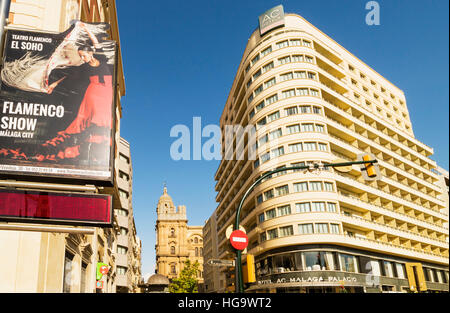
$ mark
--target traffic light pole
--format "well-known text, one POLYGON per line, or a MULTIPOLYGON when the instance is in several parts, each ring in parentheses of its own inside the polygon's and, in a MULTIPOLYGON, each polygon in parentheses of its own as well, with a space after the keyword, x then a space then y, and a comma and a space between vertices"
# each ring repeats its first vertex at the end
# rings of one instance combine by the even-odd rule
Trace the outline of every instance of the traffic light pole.
MULTIPOLYGON (((352 165, 365 164, 373 164, 379 162, 376 160, 368 160, 366 161, 356 161, 336 163, 324 164, 320 164, 316 163, 311 165, 299 166, 286 167, 277 169, 267 172, 260 177, 248 188, 240 202, 237 210, 235 219, 234 230, 238 230, 240 222, 240 215, 243 204, 247 197, 252 191, 254 187, 260 183, 263 180, 278 172, 283 172, 289 170, 303 170, 307 169, 312 170, 317 169, 321 170, 330 167, 342 167, 352 165)), ((235 293, 243 293, 244 291, 242 271, 242 265, 241 260, 242 250, 235 249, 236 253, 235 266, 235 293)))

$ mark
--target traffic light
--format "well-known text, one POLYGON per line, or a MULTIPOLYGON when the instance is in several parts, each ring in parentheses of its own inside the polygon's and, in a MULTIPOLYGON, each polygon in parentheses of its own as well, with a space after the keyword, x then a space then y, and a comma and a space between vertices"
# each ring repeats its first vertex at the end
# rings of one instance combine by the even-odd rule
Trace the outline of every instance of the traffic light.
MULTIPOLYGON (((361 168, 361 172, 365 180, 380 180, 381 178, 381 173, 377 162, 372 163, 372 162, 368 163, 363 163, 363 165, 361 168)), ((363 154, 358 154, 357 159, 358 157, 358 161, 376 161, 376 159, 374 155, 370 153, 361 153, 363 154)))
POLYGON ((255 267, 254 259, 254 255, 250 254, 247 254, 246 259, 246 263, 247 264, 243 265, 243 279, 244 283, 252 283, 256 282, 255 267))

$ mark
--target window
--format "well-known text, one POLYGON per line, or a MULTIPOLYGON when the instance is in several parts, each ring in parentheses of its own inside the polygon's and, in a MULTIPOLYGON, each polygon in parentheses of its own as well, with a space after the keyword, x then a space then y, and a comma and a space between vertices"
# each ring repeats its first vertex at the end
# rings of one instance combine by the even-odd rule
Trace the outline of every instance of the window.
POLYGON ((263 202, 263 195, 261 194, 262 195, 258 195, 257 198, 257 203, 259 204, 263 202))
POLYGON ((276 84, 276 79, 275 77, 269 80, 264 83, 264 88, 266 89, 276 84))
POLYGON ((295 96, 295 89, 289 89, 291 90, 282 91, 282 98, 287 98, 295 96))
POLYGON ((392 262, 387 261, 383 261, 384 270, 385 276, 390 277, 394 277, 393 266, 392 262))
POLYGON ((309 106, 300 106, 300 112, 303 114, 307 114, 311 113, 311 107, 309 106))
POLYGON ((263 57, 272 52, 272 46, 269 46, 269 47, 265 49, 262 51, 261 52, 261 57, 263 57))
POLYGON ((296 125, 290 125, 286 127, 287 134, 291 134, 300 132, 300 128, 299 124, 294 124, 296 125))
POLYGON ((289 190, 288 185, 283 185, 285 186, 276 187, 275 190, 275 195, 278 196, 283 196, 289 194, 289 190))
POLYGON ((251 61, 251 62, 252 67, 259 59, 259 54, 255 56, 251 61))
POLYGON ((353 272, 357 273, 358 272, 357 269, 356 259, 354 256, 346 254, 340 254, 340 258, 342 267, 342 270, 348 272, 353 272))
POLYGON ((279 61, 280 65, 282 65, 290 62, 290 56, 285 56, 287 57, 280 58, 279 61))
POLYGON ((292 39, 290 40, 291 46, 300 46, 301 44, 301 40, 299 39, 292 39))
POLYGON ((332 212, 333 213, 337 212, 337 208, 336 203, 332 203, 328 202, 327 204, 328 208, 328 212, 332 212))
POLYGON ((313 110, 314 114, 321 114, 321 108, 319 107, 315 107, 314 105, 313 110))
POLYGON ((314 124, 301 124, 301 131, 304 132, 314 132, 314 124))
POLYGON ((313 96, 319 97, 319 93, 318 90, 312 89, 310 89, 310 94, 313 96))
POLYGON ((284 81, 288 80, 293 79, 293 73, 291 72, 289 73, 287 73, 280 75, 280 81, 284 81))
POLYGON ((126 235, 128 234, 128 230, 126 228, 122 227, 120 227, 119 234, 122 235, 126 235))
POLYGON ((248 90, 248 88, 249 88, 252 83, 252 78, 250 78, 246 85, 248 90))
POLYGON ((115 209, 115 214, 121 216, 128 216, 128 211, 124 209, 115 209))
POLYGON ((304 145, 304 151, 316 151, 317 149, 316 143, 314 142, 305 142, 304 145))
POLYGON ((284 40, 286 41, 278 42, 277 45, 278 49, 289 46, 288 40, 284 40))
POLYGON ((266 119, 265 117, 263 118, 257 122, 257 128, 258 128, 266 124, 266 119))
POLYGON ((263 213, 259 215, 258 218, 258 222, 260 223, 264 222, 265 218, 264 213, 263 213))
POLYGON ((301 182, 299 183, 294 183, 294 192, 303 192, 308 191, 308 183, 306 182, 301 182))
POLYGON ((253 76, 253 80, 257 79, 261 74, 261 70, 258 70, 253 76))
POLYGON ((336 270, 335 253, 331 252, 315 251, 313 252, 305 252, 303 253, 305 261, 305 270, 336 270))
POLYGON ((330 229, 332 234, 338 234, 340 233, 339 228, 339 224, 330 224, 330 229))
POLYGON ((264 193, 264 199, 267 200, 272 199, 274 197, 274 193, 272 189, 270 190, 269 190, 265 192, 264 193))
POLYGON ((119 153, 119 159, 126 162, 128 165, 129 163, 129 158, 124 155, 121 153, 119 153))
POLYGON ((248 64, 245 70, 245 71, 247 74, 250 69, 250 64, 248 64))
POLYGON ((312 191, 322 191, 322 182, 318 181, 312 181, 314 182, 310 182, 311 190, 312 191))
POLYGON ((324 190, 326 191, 333 192, 333 190, 334 192, 333 183, 328 182, 324 182, 324 190))
POLYGON ((306 72, 304 71, 298 71, 294 72, 294 78, 299 79, 305 79, 306 77, 306 72))
POLYGON ((304 62, 304 56, 302 55, 293 55, 292 58, 293 62, 304 62))
POLYGON ((289 150, 289 152, 297 152, 302 151, 302 143, 298 143, 294 144, 291 144, 288 146, 289 150))
POLYGON ((63 288, 63 292, 65 293, 69 293, 71 292, 72 280, 73 272, 72 274, 73 265, 73 261, 74 255, 66 251, 65 254, 64 267, 63 288))
POLYGON ((296 207, 297 213, 311 212, 311 204, 308 202, 304 202, 306 203, 296 203, 296 207))
POLYGON ((258 86, 255 90, 254 93, 255 98, 259 93, 261 93, 263 90, 263 85, 258 86))
POLYGON ((278 111, 275 112, 267 116, 267 122, 271 122, 279 118, 280 118, 280 112, 278 111))
POLYGON ((306 96, 310 93, 308 93, 308 89, 306 88, 300 88, 298 89, 297 90, 297 94, 300 96, 306 96))
POLYGON ((276 94, 272 96, 267 98, 266 100, 266 104, 269 105, 277 101, 278 99, 278 94, 276 94))
POLYGON ((171 274, 176 274, 176 265, 171 264, 173 265, 170 266, 170 270, 171 274))
POLYGON ((127 269, 126 267, 120 266, 116 266, 116 271, 117 275, 126 275, 127 269))
POLYGON ((328 224, 326 223, 317 223, 316 226, 316 233, 329 233, 329 231, 328 224))
POLYGON ((262 146, 263 145, 267 142, 268 142, 268 135, 265 135, 261 137, 258 141, 258 146, 262 146))
POLYGON ((267 232, 268 238, 269 240, 272 239, 278 238, 278 232, 276 227, 275 229, 269 230, 267 232))
POLYGON ((325 202, 312 202, 311 211, 314 212, 325 212, 325 202))
POLYGON ((282 136, 282 131, 280 127, 279 129, 272 131, 268 134, 269 140, 273 140, 278 138, 282 136))
POLYGON ((257 105, 256 105, 255 109, 256 107, 256 112, 260 111, 263 107, 264 109, 265 104, 263 100, 262 102, 261 102, 257 105))
POLYGON ((267 237, 265 232, 263 233, 261 233, 260 236, 260 242, 263 242, 267 240, 267 237))
MULTIPOLYGON (((315 127, 316 127, 316 131, 321 133, 325 133, 325 129, 324 125, 316 124, 315 127)), ((319 145, 319 151, 320 149, 320 143, 319 145)))
POLYGON ((304 40, 303 41, 303 45, 307 47, 311 47, 311 42, 304 40))
POLYGON ((258 158, 257 160, 254 161, 254 168, 255 168, 259 167, 260 163, 258 158))
POLYGON ((287 116, 298 114, 298 110, 297 106, 293 107, 287 108, 285 110, 287 116))
POLYGON ((171 246, 170 249, 170 254, 174 255, 176 253, 175 248, 175 246, 171 246))
POLYGON ((129 181, 129 175, 128 175, 125 173, 119 170, 119 177, 127 181, 129 181))
POLYGON ((266 65, 262 67, 262 72, 264 73, 274 68, 274 64, 275 63, 271 62, 266 65))
POLYGON ((117 248, 116 252, 119 254, 123 254, 123 255, 127 254, 127 247, 122 246, 118 245, 117 244, 117 248))
POLYGON ((279 231, 280 233, 280 237, 291 236, 293 235, 293 227, 291 226, 286 226, 284 227, 280 227, 279 231))
POLYGON ((119 194, 121 198, 128 199, 128 194, 127 192, 120 189, 119 190, 119 194))
POLYGON ((275 149, 274 149, 271 151, 273 159, 274 158, 275 158, 281 155, 284 155, 284 147, 279 147, 275 149))
MULTIPOLYGON (((291 166, 296 167, 301 167, 305 166, 305 162, 295 162, 297 163, 292 163, 291 166)), ((294 169, 293 172, 297 172, 301 170, 299 169, 294 169)))
POLYGON ((195 257, 198 257, 199 256, 199 252, 198 247, 195 247, 195 257))
POLYGON ((198 238, 196 236, 194 239, 194 243, 197 244, 198 242, 198 238))
POLYGON ((313 63, 314 62, 312 57, 308 56, 305 56, 305 61, 309 63, 313 63))
POLYGON ((316 74, 311 72, 308 72, 308 78, 311 79, 315 80, 316 76, 316 74))
POLYGON ((266 153, 262 155, 261 156, 261 162, 264 163, 270 160, 270 153, 266 153))
POLYGON ((254 97, 252 92, 252 94, 248 97, 248 103, 251 103, 254 97))
POLYGON ((290 205, 285 205, 277 208, 278 212, 278 216, 282 216, 291 214, 291 209, 290 205))
POLYGON ((397 275, 398 278, 404 279, 406 278, 405 275, 405 267, 404 269, 405 265, 404 264, 396 263, 395 264, 397 275))
POLYGON ((314 233, 313 228, 313 224, 311 223, 307 223, 309 224, 299 224, 298 227, 298 233, 301 234, 312 234, 314 233))

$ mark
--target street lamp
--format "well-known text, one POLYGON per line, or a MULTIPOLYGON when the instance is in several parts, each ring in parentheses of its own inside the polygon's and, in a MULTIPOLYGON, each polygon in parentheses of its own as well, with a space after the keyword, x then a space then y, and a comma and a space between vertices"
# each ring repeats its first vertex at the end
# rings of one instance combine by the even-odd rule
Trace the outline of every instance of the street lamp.
MULTIPOLYGON (((248 188, 240 202, 236 214, 234 226, 234 230, 238 230, 240 221, 240 215, 243 204, 248 195, 252 192, 253 188, 266 178, 267 178, 276 173, 285 171, 290 170, 302 170, 307 169, 312 170, 316 169, 320 170, 325 169, 329 167, 347 167, 353 165, 363 164, 365 167, 365 171, 369 172, 369 177, 373 179, 379 179, 379 175, 374 175, 375 171, 373 170, 374 164, 378 162, 376 159, 370 160, 371 157, 367 154, 363 154, 365 155, 361 155, 363 161, 340 162, 336 163, 322 164, 316 163, 308 165, 287 167, 277 169, 267 172, 260 177, 248 188)), ((235 266, 235 293, 243 293, 244 291, 243 283, 242 266, 241 260, 242 250, 235 249, 236 253, 235 266)))

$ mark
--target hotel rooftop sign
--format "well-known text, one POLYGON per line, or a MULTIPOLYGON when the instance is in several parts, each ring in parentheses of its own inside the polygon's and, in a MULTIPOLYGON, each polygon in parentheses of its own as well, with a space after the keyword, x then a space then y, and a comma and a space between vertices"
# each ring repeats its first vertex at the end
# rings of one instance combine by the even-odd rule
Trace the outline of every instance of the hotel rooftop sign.
POLYGON ((285 25, 284 24, 284 10, 282 5, 278 5, 259 16, 259 24, 260 34, 261 36, 271 30, 277 27, 285 25))

